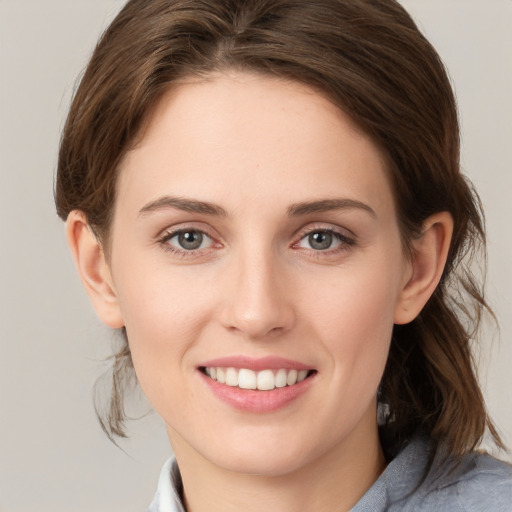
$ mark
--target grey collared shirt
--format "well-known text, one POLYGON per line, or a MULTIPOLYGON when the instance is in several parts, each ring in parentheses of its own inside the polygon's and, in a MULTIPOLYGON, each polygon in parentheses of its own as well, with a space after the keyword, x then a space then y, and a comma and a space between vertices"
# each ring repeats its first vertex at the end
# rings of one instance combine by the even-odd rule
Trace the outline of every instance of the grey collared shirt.
MULTIPOLYGON (((350 512, 432 512, 512 512, 512 466, 484 454, 474 453, 466 455, 456 467, 436 456, 429 468, 430 443, 424 438, 418 437, 409 443, 390 463, 378 479, 353 508, 350 512)), ((157 492, 147 512, 186 512, 181 500, 182 486, 178 468, 175 460, 171 459, 165 463, 160 475, 157 492)))

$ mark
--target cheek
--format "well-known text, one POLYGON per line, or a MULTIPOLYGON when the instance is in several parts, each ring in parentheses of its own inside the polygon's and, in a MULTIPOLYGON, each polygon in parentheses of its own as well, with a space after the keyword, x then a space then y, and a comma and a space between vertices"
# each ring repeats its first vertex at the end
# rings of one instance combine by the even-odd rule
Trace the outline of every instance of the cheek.
POLYGON ((115 279, 117 296, 125 325, 136 372, 143 389, 152 384, 160 364, 171 375, 182 368, 187 352, 199 337, 208 316, 207 312, 211 310, 211 291, 206 290, 202 280, 198 277, 193 277, 188 270, 176 272, 166 266, 154 261, 139 262, 135 256, 118 263, 115 279))
POLYGON ((395 306, 399 292, 398 274, 393 275, 393 267, 372 265, 345 273, 331 285, 328 293, 318 295, 309 303, 314 305, 315 310, 310 312, 310 317, 314 323, 317 336, 324 343, 326 351, 330 354, 339 378, 357 394, 366 386, 374 392, 379 382, 386 363, 391 339, 395 306))
POLYGON ((199 271, 192 266, 176 266, 166 261, 156 247, 154 251, 144 250, 126 257, 118 258, 118 262, 113 262, 113 267, 116 271, 114 275, 114 281, 116 285, 116 291, 122 314, 128 329, 133 331, 171 333, 177 336, 184 333, 196 324, 197 319, 197 311, 205 306, 204 298, 209 280, 199 271))

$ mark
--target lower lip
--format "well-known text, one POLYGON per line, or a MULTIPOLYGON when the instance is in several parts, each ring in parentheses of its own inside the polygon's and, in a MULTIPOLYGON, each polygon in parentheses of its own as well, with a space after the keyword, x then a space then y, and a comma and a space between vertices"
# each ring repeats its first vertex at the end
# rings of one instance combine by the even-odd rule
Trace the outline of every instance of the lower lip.
POLYGON ((219 383, 201 372, 199 373, 208 387, 216 397, 234 408, 245 412, 258 413, 268 413, 282 409, 301 396, 310 388, 316 374, 310 376, 304 380, 291 386, 287 386, 267 391, 247 390, 219 383))

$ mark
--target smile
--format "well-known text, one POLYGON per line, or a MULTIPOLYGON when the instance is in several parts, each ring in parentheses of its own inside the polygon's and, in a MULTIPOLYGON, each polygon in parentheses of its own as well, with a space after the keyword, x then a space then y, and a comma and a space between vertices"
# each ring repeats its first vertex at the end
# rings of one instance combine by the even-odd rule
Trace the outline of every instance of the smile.
POLYGON ((278 388, 283 388, 288 386, 292 386, 303 381, 314 372, 313 370, 295 369, 265 369, 258 371, 246 368, 220 367, 211 366, 202 368, 202 371, 213 380, 221 384, 232 387, 241 389, 250 390, 269 391, 278 388))
POLYGON ((261 414, 271 413, 290 406, 311 389, 317 380, 318 370, 313 368, 307 363, 275 356, 253 358, 241 355, 234 355, 201 362, 197 368, 202 380, 209 392, 226 404, 242 412, 261 414))

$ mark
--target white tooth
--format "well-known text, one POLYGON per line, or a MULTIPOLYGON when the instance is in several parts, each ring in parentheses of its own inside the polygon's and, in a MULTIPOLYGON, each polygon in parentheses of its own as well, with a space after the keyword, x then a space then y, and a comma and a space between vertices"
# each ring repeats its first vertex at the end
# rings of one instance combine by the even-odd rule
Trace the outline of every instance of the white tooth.
POLYGON ((226 381, 226 372, 224 368, 218 367, 220 368, 216 368, 216 380, 220 383, 224 384, 226 381))
POLYGON ((208 367, 205 368, 205 373, 209 376, 211 376, 210 368, 208 367))
POLYGON ((290 386, 296 384, 297 380, 298 374, 297 370, 293 369, 289 371, 287 377, 287 384, 290 386))
POLYGON ((275 376, 275 385, 277 388, 281 388, 286 386, 287 384, 287 370, 283 369, 279 369, 281 370, 278 370, 275 376))
POLYGON ((217 376, 216 368, 215 367, 211 367, 210 369, 209 367, 209 374, 212 379, 216 380, 217 376))
POLYGON ((234 387, 238 386, 238 371, 234 368, 228 368, 226 371, 226 382, 225 382, 228 386, 232 386, 234 387))
POLYGON ((240 369, 238 376, 238 386, 242 389, 256 389, 256 381, 257 381, 255 372, 249 369, 240 369))
POLYGON ((301 370, 298 372, 297 381, 297 382, 301 382, 302 381, 307 377, 308 371, 306 370, 301 370))
POLYGON ((274 389, 275 385, 275 379, 274 374, 272 370, 265 370, 258 372, 257 379, 257 390, 270 390, 274 389))

